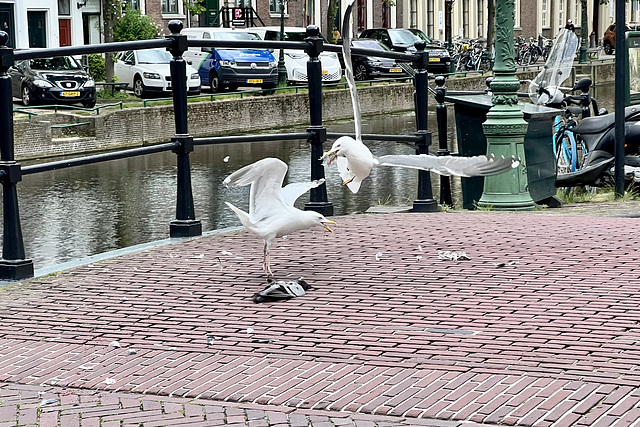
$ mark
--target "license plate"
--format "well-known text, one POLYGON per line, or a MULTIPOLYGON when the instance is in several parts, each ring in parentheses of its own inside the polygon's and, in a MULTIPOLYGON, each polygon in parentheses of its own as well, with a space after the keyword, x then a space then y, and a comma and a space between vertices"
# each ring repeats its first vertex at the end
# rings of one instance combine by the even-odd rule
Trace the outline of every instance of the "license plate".
POLYGON ((63 97, 78 97, 82 94, 78 91, 62 91, 64 92, 60 92, 60 96, 63 97))
POLYGON ((326 75, 330 73, 329 72, 328 70, 322 70, 322 75, 326 75))
POLYGON ((389 71, 392 73, 398 73, 403 71, 402 68, 391 68, 389 71))
POLYGON ((440 62, 440 58, 434 57, 430 57, 429 60, 429 62, 440 62))
POLYGON ((263 79, 247 79, 247 83, 252 84, 259 84, 263 83, 263 79))

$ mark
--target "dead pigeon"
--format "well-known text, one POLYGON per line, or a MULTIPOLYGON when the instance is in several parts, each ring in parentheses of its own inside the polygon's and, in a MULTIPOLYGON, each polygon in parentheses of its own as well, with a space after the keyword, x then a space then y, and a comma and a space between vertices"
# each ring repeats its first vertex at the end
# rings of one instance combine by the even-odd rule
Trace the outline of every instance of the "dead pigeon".
POLYGON ((312 287, 302 279, 287 281, 277 281, 272 279, 268 279, 269 285, 261 291, 253 295, 253 301, 256 303, 277 301, 280 300, 284 300, 305 295, 307 290, 308 290, 312 287))

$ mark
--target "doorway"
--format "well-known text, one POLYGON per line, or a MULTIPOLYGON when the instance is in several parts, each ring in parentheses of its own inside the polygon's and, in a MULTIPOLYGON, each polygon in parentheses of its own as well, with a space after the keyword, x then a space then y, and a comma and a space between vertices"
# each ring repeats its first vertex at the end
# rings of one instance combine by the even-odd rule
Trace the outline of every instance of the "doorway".
POLYGON ((27 11, 28 22, 29 44, 29 48, 43 48, 47 47, 46 38, 46 11, 27 11))
POLYGON ((14 13, 13 4, 8 4, 2 3, 0 6, 0 30, 6 32, 9 36, 8 46, 14 48, 16 47, 15 40, 15 36, 14 13))

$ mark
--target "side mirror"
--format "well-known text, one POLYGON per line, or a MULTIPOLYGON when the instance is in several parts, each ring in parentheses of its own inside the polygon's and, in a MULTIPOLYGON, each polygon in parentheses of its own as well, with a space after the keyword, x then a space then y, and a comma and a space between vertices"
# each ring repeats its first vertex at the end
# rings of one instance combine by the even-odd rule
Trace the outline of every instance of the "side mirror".
POLYGON ((188 60, 186 61, 188 65, 192 65, 194 63, 190 60, 188 60))
POLYGON ((202 47, 201 50, 201 52, 206 52, 211 53, 213 52, 213 48, 211 47, 202 47))
POLYGON ((125 60, 124 63, 128 65, 134 65, 134 61, 132 60, 125 60))

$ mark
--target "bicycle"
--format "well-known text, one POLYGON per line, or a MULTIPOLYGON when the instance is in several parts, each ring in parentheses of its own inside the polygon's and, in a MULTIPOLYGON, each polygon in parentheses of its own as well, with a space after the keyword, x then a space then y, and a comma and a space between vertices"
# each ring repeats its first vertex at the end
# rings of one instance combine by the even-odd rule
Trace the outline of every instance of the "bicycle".
POLYGON ((587 148, 580 136, 575 133, 577 122, 574 118, 583 111, 580 107, 565 106, 563 114, 555 117, 554 121, 553 150, 554 150, 558 174, 564 174, 577 171, 581 169, 588 154, 587 148))

